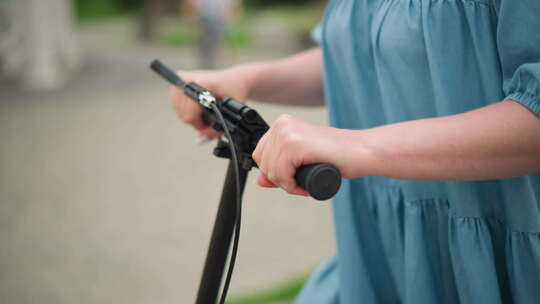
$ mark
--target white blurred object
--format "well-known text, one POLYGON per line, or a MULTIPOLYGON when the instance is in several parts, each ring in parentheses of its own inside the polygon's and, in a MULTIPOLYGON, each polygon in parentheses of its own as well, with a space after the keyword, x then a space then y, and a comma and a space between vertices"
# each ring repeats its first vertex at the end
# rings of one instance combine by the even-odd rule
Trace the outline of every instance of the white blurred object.
POLYGON ((196 6, 198 11, 204 13, 212 15, 222 20, 226 20, 230 17, 233 4, 236 1, 230 0, 194 0, 196 6))
POLYGON ((14 76, 22 80, 22 84, 31 89, 52 89, 60 87, 66 79, 69 72, 77 68, 80 62, 79 52, 75 36, 72 12, 72 0, 1 0, 0 5, 0 59, 2 64, 0 68, 0 74, 10 77, 14 76))
POLYGON ((199 17, 201 35, 199 43, 200 65, 203 68, 214 68, 217 62, 222 50, 225 35, 232 20, 234 7, 236 2, 235 0, 193 0, 196 9, 199 17))

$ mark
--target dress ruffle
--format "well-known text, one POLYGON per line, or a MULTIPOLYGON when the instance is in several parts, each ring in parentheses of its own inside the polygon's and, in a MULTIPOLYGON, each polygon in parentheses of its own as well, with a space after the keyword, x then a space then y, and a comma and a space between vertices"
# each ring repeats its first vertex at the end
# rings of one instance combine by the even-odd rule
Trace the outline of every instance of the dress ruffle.
MULTIPOLYGON (((342 192, 334 204, 337 220, 347 220, 346 216, 357 216, 357 212, 364 212, 375 227, 361 227, 370 232, 369 236, 347 231, 337 231, 340 242, 337 255, 331 258, 318 269, 307 284, 296 303, 353 303, 361 297, 363 303, 449 303, 537 303, 540 299, 540 249, 540 234, 536 232, 526 232, 514 231, 501 220, 494 217, 461 217, 453 214, 450 201, 443 199, 407 199, 400 188, 390 187, 384 194, 364 204, 364 207, 338 206, 346 195, 342 192), (340 289, 340 283, 344 281, 356 288, 340 289), (346 259, 345 269, 340 268, 340 259, 346 259), (376 249, 380 249, 378 256, 369 256, 376 249), (367 274, 367 269, 378 274, 367 274), (351 250, 351 247, 360 247, 360 250, 351 250)), ((349 190, 351 185, 345 185, 343 192, 349 190)))

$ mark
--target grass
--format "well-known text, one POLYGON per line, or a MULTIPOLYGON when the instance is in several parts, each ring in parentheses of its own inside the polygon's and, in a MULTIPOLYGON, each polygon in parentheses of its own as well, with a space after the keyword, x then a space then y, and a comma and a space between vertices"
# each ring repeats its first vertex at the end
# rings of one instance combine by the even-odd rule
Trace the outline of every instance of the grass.
POLYGON ((292 303, 307 279, 308 275, 304 275, 294 278, 290 279, 285 282, 265 290, 257 292, 243 296, 233 298, 226 303, 229 304, 264 304, 287 303, 292 303))
MULTIPOLYGON (((178 22, 173 22, 166 25, 162 28, 158 34, 157 41, 166 46, 176 47, 196 44, 198 40, 198 31, 196 22, 183 21, 179 20, 178 22)), ((246 22, 241 21, 231 26, 225 36, 225 45, 230 48, 237 51, 247 49, 253 44, 253 36, 246 22)))
MULTIPOLYGON (((273 5, 263 9, 246 8, 244 17, 234 24, 230 26, 225 38, 225 45, 232 50, 237 51, 248 49, 253 45, 254 39, 254 34, 250 26, 250 22, 260 14, 267 15, 281 23, 286 24, 290 30, 297 33, 300 39, 305 40, 309 40, 309 33, 311 29, 321 18, 322 10, 316 5, 297 6, 289 5, 273 5)), ((75 5, 77 19, 79 23, 83 23, 91 21, 99 21, 118 17, 122 17, 135 15, 138 8, 137 1, 130 5, 124 4, 116 0, 73 0, 75 5)), ((181 18, 177 21, 165 23, 159 30, 156 37, 158 42, 166 46, 176 47, 196 44, 198 40, 198 34, 196 21, 191 18, 181 18)))
POLYGON ((301 44, 303 49, 306 49, 314 46, 315 44, 312 40, 311 35, 311 31, 322 19, 324 9, 319 5, 309 5, 299 8, 298 6, 284 5, 277 5, 279 6, 274 6, 270 9, 266 10, 264 14, 269 16, 278 22, 287 26, 292 33, 294 33, 301 44))
POLYGON ((105 0, 75 0, 75 10, 77 19, 79 22, 83 22, 93 20, 105 19, 115 17, 122 16, 133 12, 126 8, 121 6, 117 1, 105 0))
POLYGON ((193 24, 186 22, 179 21, 164 25, 157 35, 157 40, 162 44, 168 46, 174 47, 179 46, 183 46, 196 43, 197 39, 197 34, 195 26, 193 24))
POLYGON ((265 10, 267 14, 283 23, 287 24, 287 26, 296 31, 303 32, 309 31, 318 23, 319 23, 322 17, 322 9, 317 6, 312 5, 306 6, 300 8, 296 6, 284 5, 278 5, 271 8, 272 9, 265 10))
POLYGON ((249 48, 253 42, 253 36, 251 32, 245 22, 241 22, 231 26, 226 36, 225 41, 227 46, 235 50, 240 50, 249 48))

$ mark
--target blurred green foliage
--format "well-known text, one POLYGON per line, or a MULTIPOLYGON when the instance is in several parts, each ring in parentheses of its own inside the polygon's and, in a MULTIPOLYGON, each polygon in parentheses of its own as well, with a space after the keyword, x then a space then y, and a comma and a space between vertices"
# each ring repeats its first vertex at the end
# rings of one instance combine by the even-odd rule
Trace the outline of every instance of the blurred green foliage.
POLYGON ((163 45, 175 47, 178 46, 183 46, 193 44, 197 41, 197 32, 195 27, 192 23, 184 22, 180 19, 178 22, 174 22, 166 24, 162 28, 159 32, 157 38, 158 42, 162 43, 163 45))
MULTIPOLYGON (((164 45, 174 47, 190 45, 197 43, 198 39, 198 28, 196 23, 179 20, 178 22, 173 22, 166 25, 159 31, 157 40, 164 45)), ((225 42, 226 46, 237 51, 249 48, 252 45, 253 37, 249 27, 243 20, 230 26, 225 36, 225 42)))
MULTIPOLYGON (((99 19, 121 15, 137 11, 145 1, 153 1, 151 0, 73 0, 76 8, 76 14, 79 20, 99 19)), ((249 9, 256 9, 272 7, 278 5, 302 7, 309 4, 314 4, 321 3, 321 0, 241 0, 244 6, 249 9)))
POLYGON ((308 275, 304 275, 289 280, 267 290, 262 291, 248 295, 240 297, 234 298, 226 302, 228 304, 263 304, 286 303, 292 303, 295 298, 298 294, 307 279, 308 275))
POLYGON ((302 6, 308 4, 314 3, 321 2, 320 0, 243 0, 243 3, 246 7, 251 8, 259 8, 272 6, 279 5, 285 5, 302 6))
POLYGON ((300 8, 295 6, 287 5, 277 5, 269 9, 264 12, 279 22, 285 24, 292 30, 298 33, 309 33, 314 26, 321 20, 322 16, 322 11, 319 11, 318 7, 313 5, 300 8))
POLYGON ((306 49, 314 46, 315 44, 311 37, 311 31, 315 25, 319 23, 322 18, 323 10, 322 6, 315 4, 313 5, 308 5, 300 7, 299 6, 283 5, 276 5, 268 9, 264 10, 264 13, 281 24, 286 25, 290 32, 294 34, 300 42, 303 49, 306 49))
POLYGON ((136 9, 138 5, 141 1, 111 0, 74 0, 75 4, 75 9, 77 18, 79 21, 83 21, 95 19, 100 19, 122 15, 132 12, 136 9))
POLYGON ((249 26, 242 22, 232 25, 226 35, 225 40, 226 45, 231 48, 235 50, 240 50, 249 48, 253 42, 253 36, 250 30, 249 26))

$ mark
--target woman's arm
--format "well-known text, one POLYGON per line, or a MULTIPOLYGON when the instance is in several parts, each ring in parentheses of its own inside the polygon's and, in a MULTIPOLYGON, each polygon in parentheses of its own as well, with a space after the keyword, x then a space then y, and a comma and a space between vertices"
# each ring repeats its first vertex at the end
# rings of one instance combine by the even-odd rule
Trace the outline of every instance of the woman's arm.
POLYGON ((540 171, 540 118, 523 106, 513 101, 508 100, 465 113, 445 117, 426 119, 395 124, 352 133, 350 137, 359 138, 359 149, 367 151, 370 156, 365 162, 361 158, 351 159, 351 164, 355 164, 353 176, 378 175, 402 179, 425 180, 474 180, 504 178, 528 174, 540 171), (369 168, 367 172, 361 166, 369 168))
POLYGON ((236 68, 244 74, 248 89, 247 99, 252 100, 280 104, 307 106, 318 106, 323 105, 324 98, 323 94, 322 65, 321 48, 314 48, 284 59, 258 63, 242 65, 236 68))
POLYGON ((287 116, 279 119, 262 139, 253 155, 262 172, 259 181, 259 185, 270 187, 277 185, 294 194, 305 194, 295 183, 293 177, 296 168, 302 165, 317 162, 326 162, 336 165, 346 178, 366 176, 384 176, 394 178, 414 180, 475 180, 505 178, 540 172, 540 118, 523 106, 513 101, 508 100, 472 111, 456 115, 398 123, 365 130, 346 130, 315 125, 287 116))

